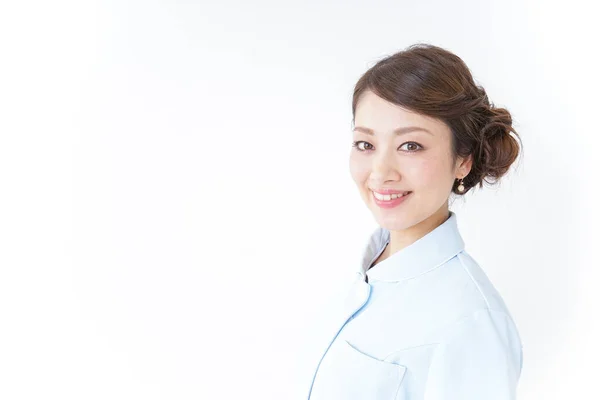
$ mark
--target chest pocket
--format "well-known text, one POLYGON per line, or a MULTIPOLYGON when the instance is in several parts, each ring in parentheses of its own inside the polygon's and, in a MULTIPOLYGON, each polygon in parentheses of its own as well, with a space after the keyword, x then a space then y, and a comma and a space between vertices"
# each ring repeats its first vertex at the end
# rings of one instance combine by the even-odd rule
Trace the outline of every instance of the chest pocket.
POLYGON ((406 371, 406 366, 379 360, 363 353, 355 348, 344 339, 336 339, 333 343, 323 359, 316 375, 309 400, 401 400, 404 392, 401 388, 406 371))

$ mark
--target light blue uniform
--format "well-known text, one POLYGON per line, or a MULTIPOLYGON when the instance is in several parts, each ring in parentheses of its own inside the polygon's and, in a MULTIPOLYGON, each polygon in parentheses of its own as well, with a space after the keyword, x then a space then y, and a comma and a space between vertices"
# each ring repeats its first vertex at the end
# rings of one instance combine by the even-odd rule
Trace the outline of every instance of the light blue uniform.
POLYGON ((521 340, 514 322, 503 300, 477 262, 465 251, 463 240, 458 230, 456 213, 450 211, 450 217, 427 235, 368 269, 389 243, 389 231, 380 227, 373 232, 363 252, 362 261, 342 309, 333 322, 335 328, 314 373, 308 395, 309 400, 416 400, 501 400, 515 399, 523 361, 521 340))

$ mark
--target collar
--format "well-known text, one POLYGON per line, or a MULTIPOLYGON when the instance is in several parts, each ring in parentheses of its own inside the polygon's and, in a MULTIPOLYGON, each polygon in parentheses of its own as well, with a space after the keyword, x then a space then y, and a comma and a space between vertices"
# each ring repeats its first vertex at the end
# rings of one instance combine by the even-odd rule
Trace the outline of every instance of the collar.
POLYGON ((358 274, 364 278, 365 272, 370 283, 373 280, 388 282, 397 282, 413 278, 430 271, 445 263, 464 249, 464 242, 458 229, 456 213, 450 211, 449 216, 444 222, 421 238, 399 251, 398 251, 368 270, 366 270, 389 242, 390 234, 389 230, 379 227, 372 233, 364 250, 362 260, 358 274))

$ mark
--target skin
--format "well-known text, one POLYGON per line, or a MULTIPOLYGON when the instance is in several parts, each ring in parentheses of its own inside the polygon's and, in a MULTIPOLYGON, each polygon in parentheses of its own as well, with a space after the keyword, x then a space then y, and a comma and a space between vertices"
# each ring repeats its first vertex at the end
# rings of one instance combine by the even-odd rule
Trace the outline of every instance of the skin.
POLYGON ((390 243, 376 262, 378 262, 401 250, 433 230, 449 217, 448 201, 455 179, 463 178, 470 172, 472 164, 472 156, 463 159, 459 157, 453 163, 451 148, 451 130, 443 121, 413 112, 382 99, 370 91, 365 91, 357 104, 354 121, 353 142, 358 141, 358 148, 352 147, 349 159, 350 172, 363 200, 380 226, 390 231, 390 243), (381 208, 375 203, 371 189, 387 188, 413 192, 399 205, 390 209, 381 208), (398 135, 394 134, 394 130, 403 127, 419 127, 429 131, 416 130, 398 135), (361 131, 360 127, 371 129, 373 136, 361 131))

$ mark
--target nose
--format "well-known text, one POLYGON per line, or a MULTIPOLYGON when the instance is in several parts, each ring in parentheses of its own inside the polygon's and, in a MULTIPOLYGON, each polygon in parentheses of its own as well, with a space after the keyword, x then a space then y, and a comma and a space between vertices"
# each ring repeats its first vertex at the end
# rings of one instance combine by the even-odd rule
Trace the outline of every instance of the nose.
POLYGON ((393 151, 391 150, 384 150, 376 153, 372 158, 371 170, 373 178, 379 178, 384 180, 390 172, 395 170, 396 168, 393 151))

